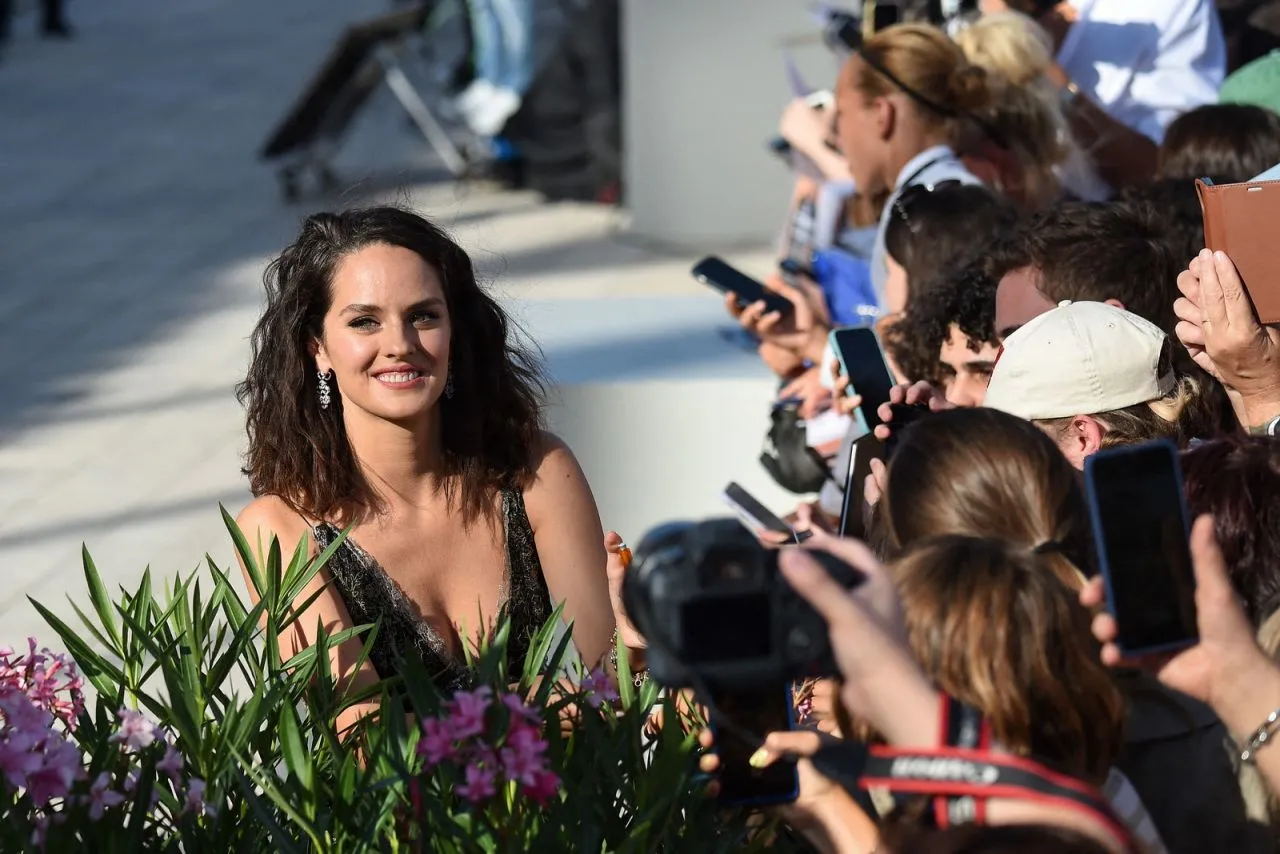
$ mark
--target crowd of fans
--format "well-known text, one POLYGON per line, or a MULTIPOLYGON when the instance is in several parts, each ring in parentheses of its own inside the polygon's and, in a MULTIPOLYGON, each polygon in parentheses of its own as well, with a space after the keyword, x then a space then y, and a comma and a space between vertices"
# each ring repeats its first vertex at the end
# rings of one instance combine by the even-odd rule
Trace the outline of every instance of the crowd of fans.
MULTIPOLYGON (((1226 74, 1255 38, 1225 32, 1209 0, 982 0, 974 15, 937 21, 938 2, 891 4, 927 16, 851 38, 833 92, 788 104, 780 124, 797 177, 779 273, 765 284, 786 302, 725 303, 778 381, 769 473, 802 498, 787 531, 757 532, 772 552, 730 525, 822 619, 839 676, 786 685, 797 726, 764 734, 750 768, 794 762, 798 789, 776 808, 791 831, 824 852, 1274 852, 1280 834, 1280 606, 1280 327, 1260 322, 1252 294, 1269 294, 1280 282, 1243 280, 1232 256, 1208 249, 1196 180, 1250 182, 1279 164, 1277 54, 1226 74), (1172 485, 1158 494, 1196 522, 1156 526, 1160 559, 1179 554, 1167 586, 1194 593, 1195 628, 1176 649, 1122 643, 1127 622, 1102 582, 1126 570, 1096 548, 1100 529, 1139 528, 1123 511, 1103 519, 1090 475, 1118 451, 1164 450, 1172 485), (897 383, 870 413, 830 344, 833 331, 858 325, 875 330, 897 383), (872 786, 830 758, 857 750, 891 765, 872 786), (894 451, 854 478, 856 453, 869 438, 894 451), (810 549, 860 570, 859 584, 842 586, 810 549), (983 789, 1008 774, 1037 780, 1056 795, 1027 798, 1027 785, 983 789), (808 442, 808 426, 821 419, 845 440, 808 442), (971 788, 937 794, 940 778, 971 788), (887 786, 914 774, 914 790, 887 786)), ((666 673, 667 646, 648 656, 653 626, 680 622, 704 661, 734 659, 733 643, 773 638, 739 613, 643 623, 648 609, 626 607, 647 560, 605 531, 573 452, 539 426, 542 391, 536 361, 510 333, 503 308, 477 285, 470 259, 448 235, 413 212, 382 207, 314 215, 266 272, 267 299, 240 397, 247 407, 247 474, 256 498, 238 517, 250 543, 296 545, 328 560, 301 594, 303 611, 281 637, 290 655, 341 629, 381 621, 381 631, 331 648, 332 673, 357 690, 394 675, 403 656, 419 656, 444 688, 464 688, 474 676, 466 651, 501 612, 509 618, 511 667, 524 662, 531 633, 561 606, 572 651, 606 680, 666 673)), ((728 780, 729 748, 709 729, 698 732, 713 792, 728 780)), ((713 701, 702 691, 676 697, 681 721, 654 718, 652 730, 700 721, 682 714, 713 701)), ((697 583, 741 582, 745 566, 730 561, 697 583)), ((363 701, 342 712, 342 731, 379 707, 363 701)), ((785 642, 810 652, 814 636, 798 633, 785 642)))
MULTIPOLYGON (((787 521, 814 534, 804 545, 831 550, 890 580, 892 608, 868 594, 840 595, 784 558, 788 576, 832 621, 832 641, 849 643, 842 688, 817 691, 843 699, 862 732, 848 733, 817 704, 818 729, 830 735, 913 743, 882 728, 895 713, 869 702, 868 652, 854 647, 889 624, 928 686, 981 710, 1002 750, 1044 762, 1102 790, 1140 851, 1275 851, 1280 760, 1265 749, 1280 703, 1280 672, 1271 662, 1280 644, 1280 331, 1259 322, 1231 257, 1207 250, 1195 179, 1221 184, 1250 181, 1280 163, 1280 55, 1267 56, 1236 70, 1238 39, 1208 0, 1049 2, 985 0, 969 20, 899 22, 850 46, 830 98, 799 98, 785 109, 779 127, 798 177, 781 253, 789 262, 765 284, 793 304, 788 313, 727 297, 726 306, 779 379, 779 406, 794 406, 801 422, 840 417, 849 436, 840 448, 813 446, 831 472, 817 498, 803 503, 787 521), (1201 643, 1169 661, 1121 661, 1102 594, 1081 473, 1092 454, 1157 439, 1181 448, 1187 506, 1197 522, 1193 537, 1201 643), (832 329, 873 324, 898 384, 892 403, 925 405, 934 413, 902 429, 890 464, 876 462, 859 489, 875 559, 837 538, 849 457, 867 419, 828 342, 832 329)), ((786 814, 820 846, 831 850, 916 850, 876 817, 830 805, 846 793, 802 775, 801 798, 786 814)), ((1067 822, 1048 817, 1041 836, 968 838, 926 850, 1095 850, 1105 834, 1076 825, 1086 838, 1064 842, 1067 822)), ((785 733, 765 742, 773 755, 813 753, 815 745, 785 733)), ((881 406, 877 436, 893 436, 893 407, 881 406)), ((876 690, 897 677, 885 666, 876 690)))

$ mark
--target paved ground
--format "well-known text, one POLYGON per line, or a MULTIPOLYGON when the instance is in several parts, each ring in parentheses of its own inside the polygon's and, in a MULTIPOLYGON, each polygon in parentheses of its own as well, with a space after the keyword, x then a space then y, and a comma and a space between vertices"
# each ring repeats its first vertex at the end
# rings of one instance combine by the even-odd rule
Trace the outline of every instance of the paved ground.
MULTIPOLYGON (((368 0, 216 0, 69 4, 81 38, 69 44, 39 42, 29 15, 16 23, 13 43, 0 62, 0 389, 0 643, 47 631, 24 601, 27 595, 52 603, 81 592, 78 551, 85 541, 112 583, 132 583, 147 563, 163 574, 194 568, 206 551, 225 564, 230 557, 216 508, 220 501, 235 510, 249 498, 238 469, 243 418, 231 390, 245 368, 248 334, 259 310, 261 269, 308 210, 379 195, 405 199, 453 227, 547 355, 552 372, 573 399, 555 418, 566 434, 592 429, 591 410, 608 405, 613 427, 629 401, 644 401, 645 418, 684 437, 679 447, 655 447, 653 429, 643 438, 582 436, 584 463, 594 481, 607 475, 611 459, 626 457, 645 482, 602 487, 615 517, 656 521, 628 514, 626 491, 648 490, 646 514, 662 514, 653 492, 670 479, 656 464, 679 470, 683 487, 710 496, 726 465, 753 451, 762 426, 756 407, 769 382, 756 362, 723 344, 713 330, 723 322, 718 303, 686 277, 690 258, 656 255, 616 239, 618 213, 589 205, 542 205, 531 196, 445 182, 384 97, 360 123, 338 166, 354 186, 336 198, 283 206, 270 170, 255 159, 255 151, 346 22, 386 8, 368 0), (659 408, 689 395, 720 420, 680 425, 659 408), (749 425, 726 444, 725 429, 741 420, 749 425), (714 473, 688 480, 720 452, 714 473)), ((748 267, 766 262, 760 252, 740 257, 748 267)))

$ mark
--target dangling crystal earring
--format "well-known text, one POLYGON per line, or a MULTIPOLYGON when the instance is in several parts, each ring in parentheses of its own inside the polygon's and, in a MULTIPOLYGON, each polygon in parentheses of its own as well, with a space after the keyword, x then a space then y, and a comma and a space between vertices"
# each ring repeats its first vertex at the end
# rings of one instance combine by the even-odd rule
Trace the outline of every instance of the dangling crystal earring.
POLYGON ((319 405, 323 409, 329 408, 331 402, 331 398, 328 375, 325 371, 317 371, 319 405))
POLYGON ((450 366, 447 375, 446 384, 444 390, 444 396, 448 399, 452 399, 454 395, 454 383, 452 371, 450 366))

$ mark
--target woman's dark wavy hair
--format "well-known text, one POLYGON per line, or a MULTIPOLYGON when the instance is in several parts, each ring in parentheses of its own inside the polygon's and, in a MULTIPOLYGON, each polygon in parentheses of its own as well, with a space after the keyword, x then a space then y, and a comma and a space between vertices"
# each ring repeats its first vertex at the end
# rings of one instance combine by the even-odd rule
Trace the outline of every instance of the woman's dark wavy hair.
POLYGON ((349 520, 382 509, 382 499, 363 474, 344 430, 342 395, 334 393, 330 407, 321 409, 316 391, 317 368, 310 346, 323 335, 323 319, 330 308, 334 273, 343 258, 369 245, 386 244, 411 250, 423 258, 440 277, 453 329, 450 367, 456 394, 439 402, 446 496, 469 520, 493 512, 493 492, 508 485, 524 487, 533 476, 532 449, 539 439, 544 388, 537 355, 519 346, 510 336, 508 319, 498 303, 478 285, 469 256, 444 231, 417 214, 396 207, 384 206, 317 214, 307 218, 297 239, 270 263, 264 275, 267 305, 252 335, 252 361, 236 395, 247 411, 248 448, 245 469, 254 495, 276 495, 305 517, 324 520, 340 514, 349 520))

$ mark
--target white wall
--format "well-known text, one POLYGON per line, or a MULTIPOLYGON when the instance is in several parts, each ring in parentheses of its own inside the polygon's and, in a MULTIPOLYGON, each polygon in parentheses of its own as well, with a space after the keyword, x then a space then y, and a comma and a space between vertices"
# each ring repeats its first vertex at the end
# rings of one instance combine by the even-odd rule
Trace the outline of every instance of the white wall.
POLYGON ((793 512, 800 500, 776 485, 757 462, 776 385, 769 376, 754 379, 709 378, 572 385, 557 388, 547 417, 553 430, 573 448, 592 487, 606 530, 617 530, 633 548, 645 532, 663 521, 733 515, 719 497, 725 485, 734 479, 780 516, 793 512))
POLYGON ((766 141, 776 133, 780 114, 791 95, 784 62, 784 46, 801 41, 789 50, 811 86, 830 89, 835 80, 836 60, 820 43, 819 30, 803 0, 623 0, 623 86, 625 203, 631 215, 630 233, 636 237, 682 246, 747 244, 774 238, 779 231, 792 182, 788 171, 766 148, 766 141))

